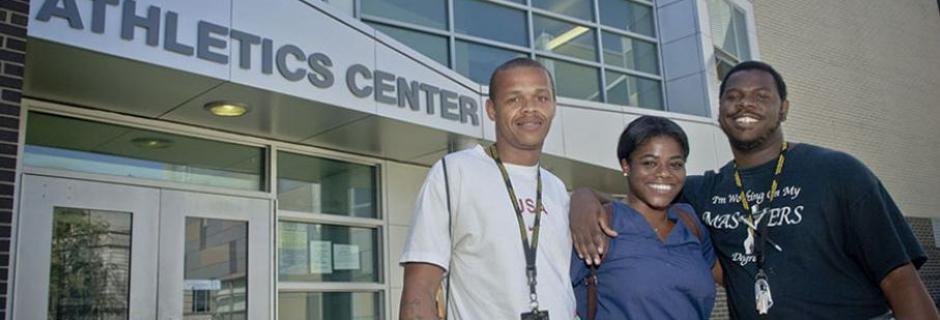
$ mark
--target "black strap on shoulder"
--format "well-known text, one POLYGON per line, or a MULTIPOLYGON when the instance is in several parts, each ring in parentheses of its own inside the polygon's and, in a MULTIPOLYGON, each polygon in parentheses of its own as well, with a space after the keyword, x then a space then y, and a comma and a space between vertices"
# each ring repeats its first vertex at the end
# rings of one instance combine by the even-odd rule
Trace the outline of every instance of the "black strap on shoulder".
POLYGON ((682 221, 691 232, 702 242, 703 238, 701 231, 697 223, 695 223, 693 219, 696 219, 689 212, 683 209, 679 205, 674 205, 673 208, 678 211, 678 215, 682 221))
MULTIPOLYGON (((587 293, 587 320, 595 320, 596 316, 598 300, 598 292, 597 285, 598 287, 597 266, 595 265, 589 266, 590 274, 584 279, 587 293)), ((613 217, 613 204, 609 202, 603 205, 608 217, 613 217)))
POLYGON ((448 308, 450 293, 450 278, 453 255, 453 232, 452 213, 449 184, 448 173, 446 162, 446 156, 441 159, 444 177, 446 197, 448 218, 448 227, 449 237, 451 240, 451 258, 449 261, 448 269, 445 281, 445 296, 443 320, 448 319, 448 308))

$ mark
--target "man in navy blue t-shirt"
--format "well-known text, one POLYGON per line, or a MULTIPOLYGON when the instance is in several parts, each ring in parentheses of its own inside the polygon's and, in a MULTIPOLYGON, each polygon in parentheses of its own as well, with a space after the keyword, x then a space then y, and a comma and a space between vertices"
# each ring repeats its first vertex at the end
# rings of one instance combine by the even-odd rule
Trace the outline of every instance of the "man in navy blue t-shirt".
MULTIPOLYGON (((730 141, 734 159, 717 172, 711 171, 702 176, 689 176, 679 201, 690 203, 708 228, 722 267, 731 315, 735 319, 866 319, 895 316, 900 319, 940 319, 939 315, 915 269, 926 261, 926 256, 893 200, 877 178, 864 164, 846 153, 802 143, 789 143, 784 140, 780 125, 786 118, 789 106, 785 83, 777 71, 765 63, 750 61, 735 66, 721 83, 718 122, 730 141)), ((577 251, 590 263, 600 262, 598 252, 608 243, 602 234, 615 235, 603 218, 595 218, 602 212, 593 192, 580 188, 571 197, 571 227, 577 251)))

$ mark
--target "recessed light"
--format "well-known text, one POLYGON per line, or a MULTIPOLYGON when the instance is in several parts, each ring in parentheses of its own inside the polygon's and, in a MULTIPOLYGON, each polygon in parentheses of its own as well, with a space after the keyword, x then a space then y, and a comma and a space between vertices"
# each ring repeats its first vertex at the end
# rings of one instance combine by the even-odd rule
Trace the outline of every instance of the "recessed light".
POLYGON ((173 141, 168 139, 152 137, 139 137, 131 140, 132 144, 138 147, 148 149, 163 149, 168 147, 172 145, 173 141))
POLYGON ((249 107, 246 104, 233 102, 223 101, 216 101, 205 104, 204 108, 208 111, 214 115, 222 117, 236 117, 241 116, 245 114, 249 111, 249 107))

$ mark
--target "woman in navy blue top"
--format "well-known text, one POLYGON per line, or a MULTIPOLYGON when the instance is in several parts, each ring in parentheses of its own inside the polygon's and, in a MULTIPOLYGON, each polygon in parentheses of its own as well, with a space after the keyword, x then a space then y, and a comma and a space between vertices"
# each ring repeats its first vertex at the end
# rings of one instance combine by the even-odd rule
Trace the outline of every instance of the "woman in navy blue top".
MULTIPOLYGON (((688 204, 671 204, 682 188, 685 180, 685 162, 689 152, 687 137, 681 128, 669 119, 644 115, 632 122, 621 135, 617 152, 629 190, 626 202, 614 202, 610 226, 619 234, 610 243, 602 263, 597 269, 597 290, 596 319, 708 319, 715 301, 715 279, 720 278, 720 272, 707 231, 688 204)), ((572 258, 572 277, 577 303, 578 316, 587 320, 587 290, 585 281, 590 274, 590 268, 575 254, 572 258)))

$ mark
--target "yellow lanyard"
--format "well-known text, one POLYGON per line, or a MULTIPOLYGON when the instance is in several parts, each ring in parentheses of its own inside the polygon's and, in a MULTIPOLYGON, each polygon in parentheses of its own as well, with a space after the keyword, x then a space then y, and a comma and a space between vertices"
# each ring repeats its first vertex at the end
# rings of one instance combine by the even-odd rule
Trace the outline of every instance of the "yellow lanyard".
MULTIPOLYGON (((734 173, 735 183, 739 190, 739 197, 743 207, 747 215, 747 219, 750 224, 747 229, 751 237, 756 236, 755 232, 758 227, 754 222, 753 212, 751 211, 751 207, 747 199, 736 161, 734 164, 734 173)), ((777 161, 773 177, 768 196, 768 200, 767 204, 770 205, 775 198, 776 191, 778 186, 778 181, 777 179, 781 173, 784 165, 786 152, 788 148, 788 143, 784 140, 777 161)), ((763 248, 760 248, 758 260, 758 267, 762 269, 763 261, 763 248)), ((765 236, 761 236, 761 244, 767 240, 765 236)))

